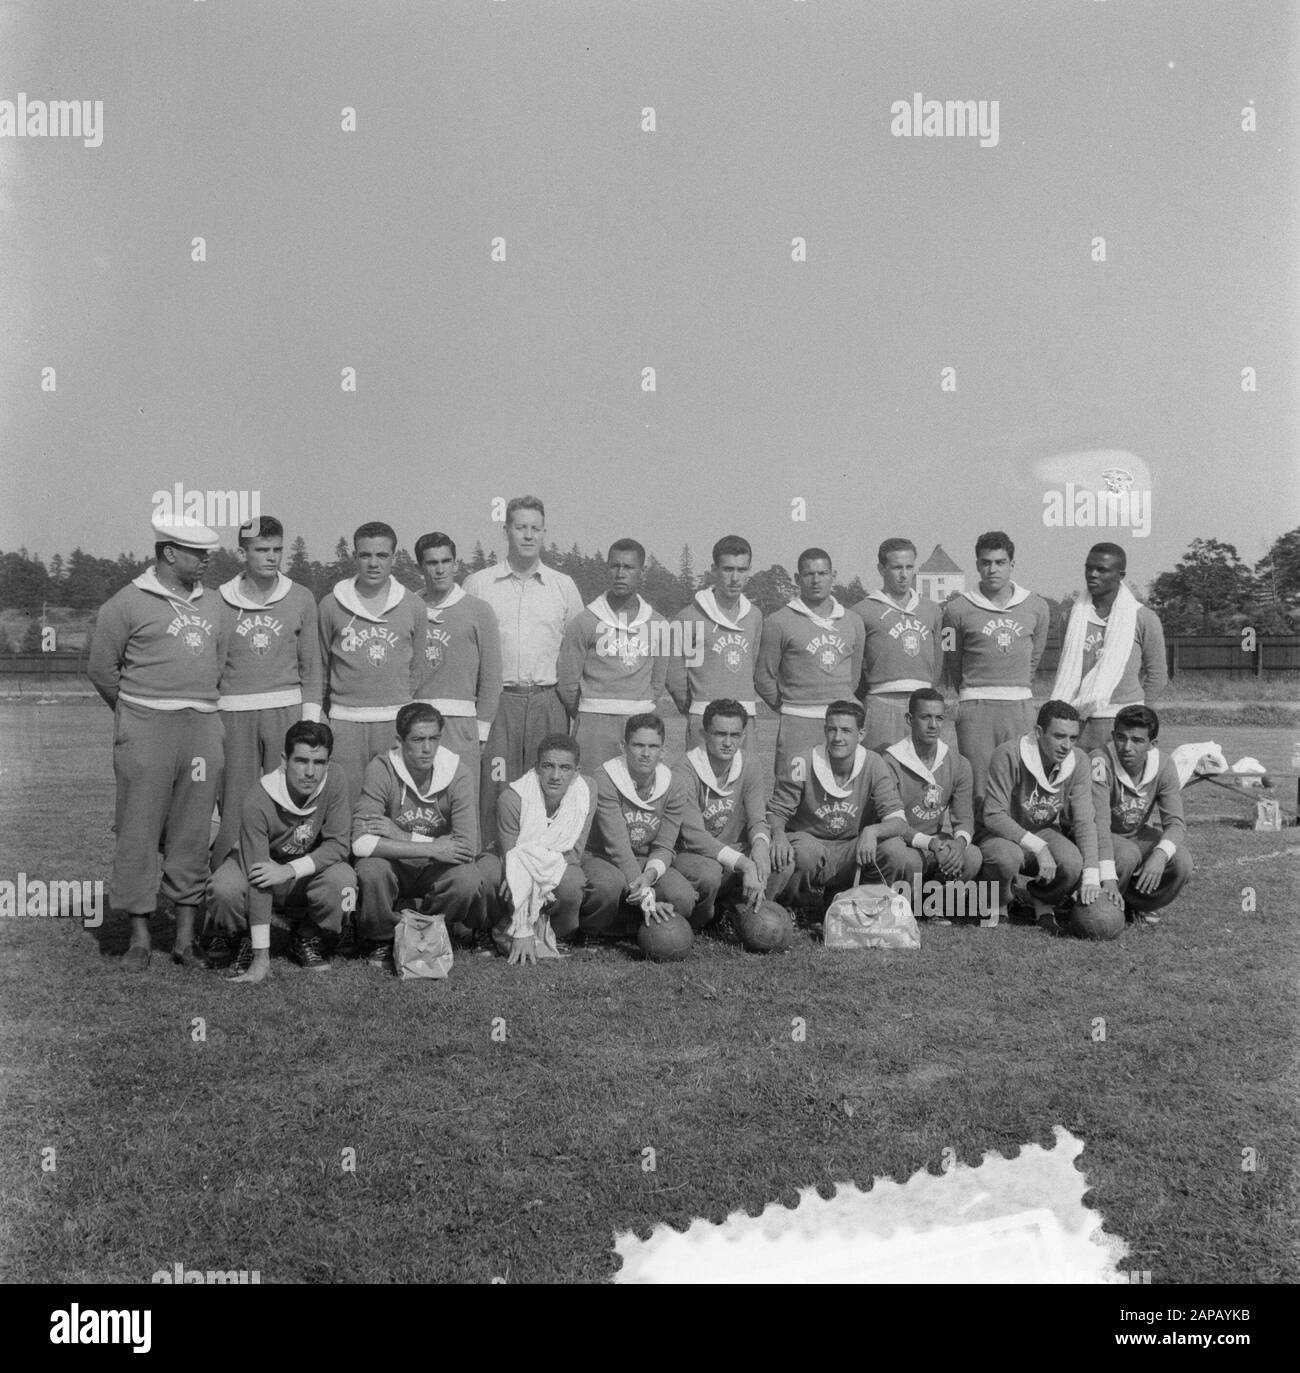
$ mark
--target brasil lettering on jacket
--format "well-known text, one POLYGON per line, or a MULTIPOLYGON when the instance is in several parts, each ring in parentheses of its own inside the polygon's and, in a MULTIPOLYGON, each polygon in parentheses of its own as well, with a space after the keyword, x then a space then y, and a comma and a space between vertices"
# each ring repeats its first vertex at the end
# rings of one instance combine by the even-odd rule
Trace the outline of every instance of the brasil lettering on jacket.
POLYGON ((1026 817, 1032 826, 1041 828, 1053 824, 1061 813, 1063 805, 1063 794, 1056 792, 1046 791, 1035 785, 1034 789, 1024 798, 1023 807, 1026 817))
POLYGON ((247 639, 251 651, 258 656, 264 656, 270 651, 273 636, 279 638, 283 631, 283 623, 273 616, 262 614, 243 615, 237 623, 235 633, 241 639, 247 639))
POLYGON ((734 811, 737 798, 734 794, 728 797, 714 797, 701 811, 703 822, 708 832, 715 837, 724 829, 734 811))
POLYGON ((188 653, 194 656, 201 655, 205 645, 204 635, 210 639, 214 631, 211 622, 201 615, 195 613, 177 612, 167 628, 167 635, 179 638, 188 653))
POLYGON ((441 625, 430 621, 428 624, 425 650, 426 660, 430 665, 436 667, 441 663, 446 651, 451 646, 451 636, 448 630, 441 625))
POLYGON ((988 619, 980 631, 982 635, 992 638, 1000 652, 1009 653, 1014 639, 1024 636, 1025 628, 1015 617, 1002 616, 988 619))
POLYGON ((433 837, 437 837, 449 830, 449 822, 441 807, 433 805, 408 804, 401 809, 395 819, 395 823, 401 828, 411 833, 418 833, 433 837))
POLYGON ((924 622, 903 613, 898 622, 889 631, 889 637, 894 640, 901 640, 901 647, 908 657, 918 657, 926 642, 931 636, 929 628, 924 622))
POLYGON ((649 845, 658 833, 662 817, 658 811, 635 808, 624 805, 622 811, 628 831, 630 842, 634 850, 649 845))
POLYGON ((724 631, 717 634, 710 646, 710 652, 720 656, 726 669, 733 672, 740 671, 746 659, 750 656, 751 648, 748 638, 744 633, 736 631, 724 631))
POLYGON ((849 797, 825 802, 816 808, 815 815, 826 832, 832 834, 839 834, 847 831, 856 832, 860 813, 858 804, 849 797))
POLYGON ((383 625, 369 625, 363 628, 348 626, 341 631, 339 638, 339 647, 342 652, 349 655, 356 651, 361 650, 366 661, 376 666, 385 662, 389 648, 397 650, 401 644, 396 634, 383 625))
POLYGON ((822 632, 810 639, 805 646, 805 651, 815 656, 824 672, 831 673, 841 660, 850 657, 851 648, 848 642, 837 634, 826 632, 822 632))

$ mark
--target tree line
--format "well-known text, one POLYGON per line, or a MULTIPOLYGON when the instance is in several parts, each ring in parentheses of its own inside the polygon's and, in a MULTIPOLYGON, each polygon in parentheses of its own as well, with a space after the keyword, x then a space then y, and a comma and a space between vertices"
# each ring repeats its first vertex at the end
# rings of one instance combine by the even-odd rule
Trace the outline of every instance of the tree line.
MULTIPOLYGON (((1214 539, 1194 539, 1176 566, 1153 579, 1143 599, 1160 615, 1167 634, 1231 634, 1248 625, 1264 634, 1300 632, 1300 531, 1299 527, 1277 538, 1263 559, 1252 567, 1243 561, 1233 545, 1214 539)), ((96 557, 77 547, 66 558, 57 553, 47 562, 24 548, 0 554, 0 608, 25 612, 30 618, 19 651, 39 651, 41 618, 50 607, 89 615, 149 565, 151 560, 123 553, 115 559, 96 557)), ((642 589, 646 599, 668 616, 687 604, 702 582, 689 546, 684 546, 675 572, 649 553, 642 589)), ((319 601, 337 582, 353 574, 349 542, 340 536, 328 563, 310 558, 305 540, 300 536, 291 542, 284 569, 288 576, 308 587, 319 601)), ((585 553, 576 544, 566 553, 552 542, 543 560, 573 578, 586 602, 606 588, 604 551, 585 553)), ((798 588, 790 571, 778 563, 753 574, 746 594, 766 615, 788 601, 798 588)), ((203 580, 213 588, 239 574, 241 565, 235 553, 223 547, 213 555, 203 580)), ((408 549, 399 549, 394 560, 394 577, 413 590, 423 585, 420 573, 408 549)), ((497 563, 497 554, 476 543, 468 558, 460 557, 460 575, 497 563)), ((833 592, 843 604, 853 605, 867 593, 858 576, 845 584, 837 584, 833 592)), ((1048 601, 1058 613, 1068 608, 1072 594, 1048 601)), ((9 645, 0 633, 0 653, 9 645)))

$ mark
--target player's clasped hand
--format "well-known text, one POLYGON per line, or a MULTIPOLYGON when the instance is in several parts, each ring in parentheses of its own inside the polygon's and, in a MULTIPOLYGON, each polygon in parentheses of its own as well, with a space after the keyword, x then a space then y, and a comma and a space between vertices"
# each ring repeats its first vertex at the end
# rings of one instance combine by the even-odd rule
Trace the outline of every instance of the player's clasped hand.
POLYGON ((963 839, 955 838, 947 840, 933 841, 931 847, 934 851, 940 875, 947 878, 957 878, 962 870, 966 844, 963 839))
POLYGON ((294 873, 290 866, 273 862, 268 860, 253 864, 249 871, 249 879, 257 888, 264 890, 272 888, 293 879, 294 873))
POLYGON ((1055 878, 1057 873, 1058 865, 1050 850, 1045 850, 1037 857, 1037 877, 1043 885, 1049 885, 1055 878))
POLYGON ((475 856, 472 845, 463 836, 453 835, 436 840, 429 846, 431 858, 439 862, 456 864, 471 862, 475 856))

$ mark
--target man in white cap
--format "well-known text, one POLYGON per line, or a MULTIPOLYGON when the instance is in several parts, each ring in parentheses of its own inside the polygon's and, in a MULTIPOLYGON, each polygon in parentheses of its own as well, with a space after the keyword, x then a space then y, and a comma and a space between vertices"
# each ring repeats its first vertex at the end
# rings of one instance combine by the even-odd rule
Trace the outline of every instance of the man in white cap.
POLYGON ((212 816, 223 772, 223 727, 217 712, 219 676, 226 656, 225 621, 200 581, 219 539, 212 530, 184 518, 158 515, 152 523, 156 563, 113 596, 98 612, 87 671, 98 693, 115 710, 116 846, 108 897, 112 908, 131 917, 130 945, 123 963, 126 971, 142 972, 150 962, 150 922, 161 886, 157 858, 162 844, 161 892, 174 906, 176 921, 173 961, 187 967, 203 966, 194 942, 195 917, 204 899, 212 816))

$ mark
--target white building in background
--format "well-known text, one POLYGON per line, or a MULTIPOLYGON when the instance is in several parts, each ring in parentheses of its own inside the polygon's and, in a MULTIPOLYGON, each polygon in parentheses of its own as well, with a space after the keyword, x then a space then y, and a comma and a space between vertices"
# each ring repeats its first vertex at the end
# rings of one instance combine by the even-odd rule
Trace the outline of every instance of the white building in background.
POLYGON ((921 597, 940 604, 944 603, 952 594, 965 592, 967 580, 965 573, 937 543, 932 553, 917 571, 916 584, 921 597))

